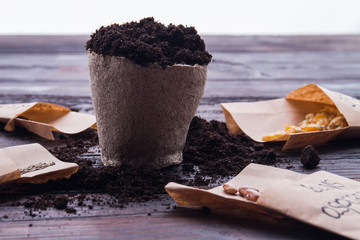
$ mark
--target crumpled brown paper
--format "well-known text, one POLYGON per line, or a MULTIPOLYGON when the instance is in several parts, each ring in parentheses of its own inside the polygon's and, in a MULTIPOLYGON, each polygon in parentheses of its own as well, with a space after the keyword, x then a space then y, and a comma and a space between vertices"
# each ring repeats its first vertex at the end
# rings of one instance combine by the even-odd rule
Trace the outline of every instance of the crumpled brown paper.
POLYGON ((224 112, 227 127, 229 132, 233 134, 245 133, 254 140, 260 142, 264 142, 261 138, 265 135, 284 129, 285 124, 296 124, 304 119, 306 114, 312 112, 318 112, 324 105, 336 107, 344 116, 349 126, 344 128, 332 130, 290 134, 289 138, 284 145, 283 150, 300 148, 310 144, 315 145, 319 145, 333 139, 345 138, 360 137, 360 101, 344 94, 328 90, 315 84, 309 84, 290 93, 285 98, 266 101, 252 102, 225 103, 221 104, 224 112))
POLYGON ((287 170, 255 164, 250 164, 238 175, 229 182, 238 188, 241 186, 249 186, 258 189, 261 194, 257 202, 252 202, 247 200, 238 194, 234 195, 228 194, 224 191, 222 185, 208 190, 189 187, 174 183, 170 183, 166 185, 165 189, 176 201, 181 206, 197 206, 201 207, 205 206, 215 210, 219 209, 235 211, 241 209, 254 212, 277 216, 281 215, 290 217, 332 232, 344 236, 356 239, 360 239, 360 182, 323 171, 321 171, 308 175, 297 173, 287 170))
POLYGON ((75 134, 90 128, 96 129, 96 123, 95 116, 89 114, 74 112, 67 108, 59 105, 40 102, 35 102, 31 103, 7 104, 0 104, 0 121, 6 123, 5 130, 9 131, 13 131, 16 125, 26 128, 27 130, 47 139, 54 140, 53 131, 61 132, 69 134, 75 134))
POLYGON ((17 182, 36 183, 44 183, 50 180, 54 180, 64 178, 68 178, 78 171, 78 164, 74 163, 63 162, 55 157, 39 144, 32 144, 22 145, 0 149, 0 184, 3 183, 16 180, 17 182))

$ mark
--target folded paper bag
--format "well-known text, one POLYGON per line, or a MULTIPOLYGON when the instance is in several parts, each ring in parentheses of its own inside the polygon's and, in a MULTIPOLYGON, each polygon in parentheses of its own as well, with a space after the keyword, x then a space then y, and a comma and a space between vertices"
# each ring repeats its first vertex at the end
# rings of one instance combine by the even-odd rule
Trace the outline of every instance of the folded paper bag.
MULTIPOLYGON (((235 195, 227 194, 221 186, 206 190, 182 185, 175 183, 170 183, 165 186, 165 189, 175 200, 180 206, 205 206, 213 209, 223 209, 230 208, 235 209, 235 208, 251 210, 259 213, 272 214, 272 211, 264 208, 255 203, 240 197, 239 194, 235 195)), ((291 171, 255 164, 250 164, 238 175, 228 182, 239 188, 241 186, 253 186, 261 191, 272 184, 274 182, 281 181, 285 178, 296 180, 301 178, 305 175, 291 171)))
POLYGON ((10 181, 14 181, 28 183, 44 183, 50 180, 55 180, 63 178, 68 178, 78 171, 78 164, 74 163, 63 162, 55 157, 39 144, 35 143, 35 144, 22 145, 0 149, 0 184, 10 181))
POLYGON ((305 115, 309 113, 315 113, 325 106, 331 106, 337 108, 344 116, 349 126, 339 129, 292 134, 286 139, 276 139, 277 141, 286 140, 283 150, 300 148, 310 144, 315 145, 319 145, 333 139, 360 137, 360 101, 349 96, 323 88, 315 84, 309 84, 290 93, 284 98, 271 100, 267 101, 251 102, 225 103, 221 104, 225 116, 227 128, 231 134, 236 134, 245 133, 254 140, 263 143, 262 136, 284 129, 286 124, 296 124, 304 119, 305 115))
POLYGON ((0 104, 0 121, 5 122, 6 123, 5 130, 9 131, 13 131, 16 125, 26 128, 27 130, 47 139, 54 140, 53 131, 61 132, 69 134, 75 134, 90 128, 96 129, 96 123, 95 116, 89 114, 74 112, 67 108, 59 105, 39 102, 35 102, 31 103, 9 104, 0 104))
POLYGON ((229 194, 224 191, 222 186, 220 186, 207 190, 170 183, 165 187, 166 191, 171 195, 180 206, 196 206, 201 207, 205 206, 215 210, 220 210, 225 212, 236 211, 251 211, 255 213, 262 213, 277 216, 287 216, 340 235, 355 239, 360 239, 360 182, 323 171, 320 171, 309 175, 297 173, 288 170, 255 164, 250 164, 238 175, 229 182, 238 188, 242 186, 247 186, 255 188, 260 191, 260 198, 255 202, 248 201, 238 193, 234 195, 229 194))

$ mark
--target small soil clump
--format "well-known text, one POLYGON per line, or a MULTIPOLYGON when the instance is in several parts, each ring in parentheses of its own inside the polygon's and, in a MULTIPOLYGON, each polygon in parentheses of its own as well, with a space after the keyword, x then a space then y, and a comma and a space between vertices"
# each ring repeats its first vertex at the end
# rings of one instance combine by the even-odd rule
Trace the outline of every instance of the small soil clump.
POLYGON ((153 17, 143 19, 138 22, 129 22, 121 25, 115 24, 105 27, 103 26, 96 31, 86 43, 86 49, 92 52, 104 55, 124 57, 142 66, 146 66, 150 63, 158 63, 162 66, 171 66, 175 64, 200 65, 206 65, 210 62, 212 57, 205 49, 205 43, 197 33, 194 27, 186 27, 182 25, 177 26, 172 24, 167 26, 155 21, 153 17))
POLYGON ((68 199, 64 196, 57 196, 54 201, 54 207, 57 209, 64 209, 66 208, 68 203, 68 199))
POLYGON ((316 167, 319 163, 321 158, 319 157, 317 152, 313 145, 308 145, 302 150, 301 161, 301 162, 306 169, 312 169, 316 167))
POLYGON ((65 211, 70 214, 74 214, 78 211, 74 208, 66 208, 66 210, 65 211))

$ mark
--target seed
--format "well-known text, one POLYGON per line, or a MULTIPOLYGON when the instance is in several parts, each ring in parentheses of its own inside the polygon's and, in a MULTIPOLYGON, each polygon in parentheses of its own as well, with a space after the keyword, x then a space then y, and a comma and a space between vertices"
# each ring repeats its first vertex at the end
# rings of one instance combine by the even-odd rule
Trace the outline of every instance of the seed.
POLYGON ((260 196, 260 193, 257 191, 253 189, 247 189, 246 191, 245 189, 244 196, 247 200, 256 202, 260 196))
POLYGON ((280 131, 263 136, 263 141, 278 141, 287 140, 290 134, 302 132, 302 133, 307 132, 327 130, 334 129, 342 128, 348 126, 344 116, 334 107, 323 107, 318 113, 314 114, 315 113, 310 113, 305 116, 305 120, 301 121, 297 126, 292 124, 288 124, 285 126, 285 130, 280 131))
POLYGON ((244 191, 246 191, 248 189, 252 189, 258 192, 259 192, 259 190, 255 188, 248 186, 242 186, 241 188, 240 186, 238 190, 241 195, 243 195, 244 191))
POLYGON ((223 183, 223 187, 225 191, 226 192, 230 194, 235 194, 237 193, 237 189, 236 188, 233 184, 229 183, 225 183, 224 185, 223 183))
POLYGON ((239 192, 242 196, 246 198, 247 200, 256 202, 260 195, 260 194, 259 190, 251 187, 244 186, 239 188, 239 192))

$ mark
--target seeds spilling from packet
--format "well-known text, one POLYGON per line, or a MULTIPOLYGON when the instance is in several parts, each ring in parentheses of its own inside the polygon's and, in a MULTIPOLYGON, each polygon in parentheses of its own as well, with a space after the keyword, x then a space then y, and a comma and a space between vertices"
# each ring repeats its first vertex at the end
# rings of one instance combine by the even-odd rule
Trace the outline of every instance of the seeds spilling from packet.
POLYGON ((250 201, 256 202, 259 197, 260 197, 260 193, 258 189, 252 187, 244 186, 239 187, 239 189, 236 188, 233 184, 229 183, 224 183, 226 184, 223 184, 224 191, 229 194, 234 195, 238 192, 241 194, 239 195, 250 201))
POLYGON ((262 137, 263 141, 283 141, 289 138, 290 134, 299 133, 318 131, 329 130, 341 128, 348 126, 348 125, 344 117, 336 108, 327 106, 323 108, 316 114, 310 113, 305 116, 305 119, 296 125, 290 124, 286 124, 284 130, 278 131, 262 137))

